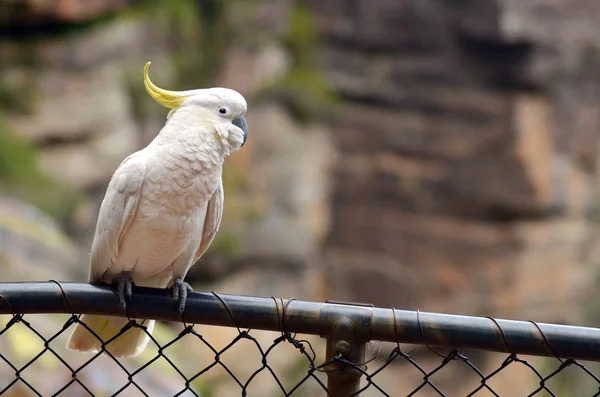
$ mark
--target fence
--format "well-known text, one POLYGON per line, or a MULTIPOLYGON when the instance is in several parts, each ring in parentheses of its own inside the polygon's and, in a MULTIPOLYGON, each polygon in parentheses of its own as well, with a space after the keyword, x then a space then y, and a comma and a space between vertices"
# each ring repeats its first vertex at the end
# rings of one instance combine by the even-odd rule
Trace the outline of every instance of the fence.
MULTIPOLYGON (((315 396, 465 395, 472 396, 525 395, 600 395, 600 380, 592 371, 593 364, 584 361, 600 361, 600 329, 398 310, 338 302, 316 303, 291 299, 250 297, 208 293, 190 293, 183 318, 177 318, 170 295, 164 290, 136 287, 126 314, 122 313, 114 292, 107 286, 51 282, 0 284, 0 313, 5 320, 0 326, 0 383, 0 395, 16 396, 29 395, 190 395, 199 396, 254 395, 315 396), (137 359, 117 360, 107 351, 91 354, 69 352, 64 349, 64 342, 83 313, 163 320, 171 324, 154 330, 148 349, 137 359), (482 351, 502 353, 502 359, 496 363, 482 355, 482 351), (239 345, 244 345, 237 355, 229 356, 239 345), (182 330, 168 334, 175 324, 182 330), (325 349, 314 349, 324 339, 325 349), (536 362, 538 356, 552 359, 536 362), (215 391, 214 384, 227 385, 215 391), (500 380, 502 373, 510 373, 507 378, 500 380)), ((131 319, 123 332, 132 327, 145 328, 131 319)))

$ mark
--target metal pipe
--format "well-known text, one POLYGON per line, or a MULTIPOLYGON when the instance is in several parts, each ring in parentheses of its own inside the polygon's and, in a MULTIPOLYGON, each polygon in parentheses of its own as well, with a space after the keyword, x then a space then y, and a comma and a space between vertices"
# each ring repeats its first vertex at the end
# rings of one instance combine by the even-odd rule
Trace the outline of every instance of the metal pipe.
MULTIPOLYGON (((375 340, 429 345, 462 349, 473 349, 553 357, 556 353, 559 357, 595 361, 600 361, 600 329, 539 323, 535 324, 527 321, 493 320, 488 318, 451 315, 325 303, 283 300, 285 310, 271 298, 254 297, 220 294, 233 316, 213 293, 190 293, 184 315, 185 322, 268 330, 281 330, 283 324, 285 331, 324 336, 332 335, 333 321, 342 315, 352 318, 363 318, 366 310, 370 317, 369 325, 358 334, 357 341, 375 340)), ((123 315, 113 292, 108 286, 70 283, 40 282, 34 283, 0 283, 0 313, 83 313, 113 315, 123 315)), ((173 307, 171 297, 166 290, 134 287, 134 295, 127 314, 132 318, 151 318, 168 321, 181 321, 173 307)))
MULTIPOLYGON (((327 372, 327 385, 328 395, 332 397, 340 397, 359 396, 360 385, 361 381, 362 373, 346 363, 334 362, 324 367, 327 372)), ((340 354, 350 362, 361 364, 365 361, 365 343, 349 342, 345 340, 332 337, 328 337, 326 347, 326 361, 332 360, 336 355, 340 354)))
POLYGON ((327 372, 327 387, 331 397, 339 397, 358 396, 359 394, 362 372, 358 368, 365 370, 365 342, 367 341, 371 318, 369 310, 364 308, 357 310, 357 306, 344 305, 340 307, 350 307, 351 311, 342 310, 338 307, 327 307, 322 310, 321 319, 330 319, 331 325, 330 332, 327 336, 326 355, 326 360, 329 364, 324 367, 327 372))

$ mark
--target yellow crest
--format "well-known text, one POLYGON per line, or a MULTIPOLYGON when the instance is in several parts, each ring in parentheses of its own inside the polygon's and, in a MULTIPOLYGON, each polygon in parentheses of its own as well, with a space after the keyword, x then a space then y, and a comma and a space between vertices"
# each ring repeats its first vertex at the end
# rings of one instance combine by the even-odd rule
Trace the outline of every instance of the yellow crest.
POLYGON ((151 62, 147 62, 144 68, 144 84, 145 88, 149 95, 161 105, 170 109, 174 109, 179 107, 188 97, 179 92, 166 90, 158 87, 151 81, 149 77, 148 72, 151 62))

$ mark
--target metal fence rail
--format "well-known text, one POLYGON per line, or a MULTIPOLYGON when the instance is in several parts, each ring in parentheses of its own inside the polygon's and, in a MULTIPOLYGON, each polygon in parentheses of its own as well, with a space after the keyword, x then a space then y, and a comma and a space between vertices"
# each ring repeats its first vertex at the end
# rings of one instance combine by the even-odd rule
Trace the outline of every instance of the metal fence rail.
MULTIPOLYGON (((97 314, 183 323, 183 330, 164 344, 152 337, 156 354, 135 370, 131 370, 104 351, 126 375, 126 382, 111 395, 130 395, 134 391, 141 395, 151 395, 135 377, 158 360, 165 360, 180 376, 184 386, 172 395, 203 395, 193 384, 216 366, 224 369, 242 395, 247 395, 251 384, 265 372, 275 382, 280 395, 300 395, 303 385, 310 382, 325 395, 337 397, 372 392, 376 395, 448 395, 438 383, 436 376, 453 362, 461 362, 478 381, 466 395, 498 395, 490 381, 513 363, 528 369, 536 380, 534 388, 520 393, 527 395, 560 395, 549 383, 568 368, 576 368, 591 386, 586 388, 586 395, 600 395, 600 379, 579 360, 600 361, 600 329, 539 323, 377 308, 367 305, 337 302, 316 303, 291 299, 254 297, 209 293, 190 293, 183 318, 179 318, 172 305, 171 297, 166 290, 134 287, 132 302, 124 314, 113 290, 107 286, 49 281, 37 283, 0 283, 0 314, 10 315, 0 333, 0 339, 17 326, 24 327, 42 342, 43 347, 39 353, 20 365, 15 365, 0 343, 0 358, 12 374, 4 385, 0 383, 0 395, 19 384, 35 395, 43 395, 27 377, 26 370, 46 353, 57 358, 71 377, 51 395, 68 395, 74 385, 89 395, 95 395, 95 391, 82 377, 84 369, 100 357, 102 352, 75 366, 60 354, 55 341, 69 333, 75 323, 80 322, 78 314, 97 314), (169 358, 168 349, 185 337, 194 337, 214 353, 214 360, 191 374, 186 374, 169 358), (269 361, 275 348, 288 342, 304 358, 304 375, 294 384, 286 386, 269 361), (224 352, 243 340, 253 343, 260 358, 257 368, 245 380, 236 375, 222 359, 224 352), (411 390, 386 390, 378 382, 383 371, 407 371, 401 367, 391 368, 395 362, 401 362, 415 370, 417 381, 411 390), (192 324, 201 324, 237 328, 237 336, 221 349, 214 348, 192 324), (498 366, 484 373, 462 350, 498 352, 509 354, 498 366), (33 314, 68 313, 68 319, 48 335, 38 332, 30 320, 33 314), (422 345, 438 356, 436 364, 429 367, 417 363, 416 355, 401 348, 400 344, 422 345), (365 346, 374 341, 392 342, 392 351, 381 357, 366 358, 365 346), (556 365, 544 375, 521 355, 553 357, 556 365), (317 335, 326 340, 326 353, 320 362, 311 344, 295 334, 317 335), (278 335, 269 346, 263 347, 251 333, 250 329, 277 331, 278 335), (452 351, 442 353, 435 349, 442 347, 452 351)), ((122 332, 132 327, 144 328, 132 319, 122 332)))

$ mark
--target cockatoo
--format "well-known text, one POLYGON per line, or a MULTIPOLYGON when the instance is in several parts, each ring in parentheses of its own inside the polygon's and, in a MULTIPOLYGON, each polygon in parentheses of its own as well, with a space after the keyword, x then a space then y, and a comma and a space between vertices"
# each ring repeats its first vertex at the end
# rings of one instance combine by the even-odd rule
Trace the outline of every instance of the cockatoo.
MULTIPOLYGON (((105 282, 116 285, 118 298, 124 309, 131 298, 132 285, 170 289, 177 310, 183 314, 187 295, 191 288, 184 280, 189 269, 206 251, 212 242, 221 222, 224 196, 222 180, 222 166, 225 158, 244 145, 249 131, 244 117, 248 106, 243 96, 234 90, 223 88, 210 88, 176 92, 158 88, 148 77, 149 61, 144 67, 144 85, 149 95, 160 104, 170 109, 166 123, 154 140, 144 148, 132 154, 121 163, 110 180, 99 214, 91 250, 89 283, 105 282)), ((134 326, 105 346, 116 357, 131 357, 141 353, 151 338, 141 329, 134 326)), ((85 314, 80 319, 105 342, 117 335, 129 321, 123 318, 85 314)), ((102 342, 78 323, 67 343, 68 350, 95 352, 101 350, 102 342)), ((151 334, 155 320, 138 320, 151 334)))

